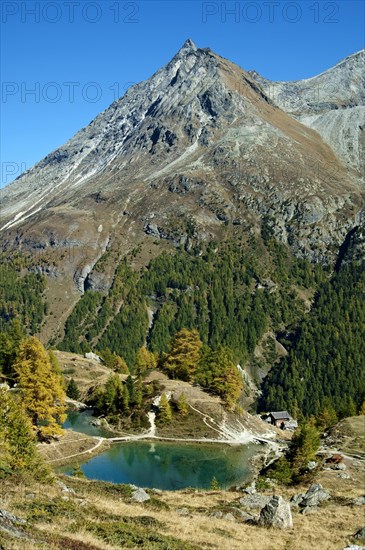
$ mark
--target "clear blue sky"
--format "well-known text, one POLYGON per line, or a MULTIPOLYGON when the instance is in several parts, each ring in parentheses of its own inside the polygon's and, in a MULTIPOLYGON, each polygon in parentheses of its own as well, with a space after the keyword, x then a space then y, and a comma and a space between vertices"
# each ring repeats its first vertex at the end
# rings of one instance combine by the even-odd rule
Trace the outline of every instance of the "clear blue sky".
POLYGON ((198 47, 209 47, 247 70, 254 69, 264 76, 274 80, 293 80, 313 76, 332 66, 348 55, 364 47, 364 4, 362 0, 310 1, 282 1, 276 0, 225 2, 175 1, 122 1, 44 0, 22 2, 1 0, 1 52, 2 88, 1 107, 2 115, 1 134, 2 186, 14 178, 8 173, 13 169, 16 176, 62 144, 103 110, 131 84, 144 80, 169 61, 187 38, 191 37, 198 47))

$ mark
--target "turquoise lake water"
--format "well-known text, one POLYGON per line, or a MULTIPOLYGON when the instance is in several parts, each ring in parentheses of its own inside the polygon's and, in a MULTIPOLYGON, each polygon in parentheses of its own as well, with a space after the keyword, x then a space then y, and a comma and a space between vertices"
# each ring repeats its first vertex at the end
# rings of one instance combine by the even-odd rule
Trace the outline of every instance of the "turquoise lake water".
MULTIPOLYGON (((188 487, 201 488, 209 488, 214 476, 222 489, 244 483, 250 478, 251 470, 249 459, 259 451, 260 446, 255 444, 231 446, 226 444, 204 443, 181 443, 153 441, 131 441, 129 442, 113 443, 110 448, 99 455, 83 461, 79 461, 73 465, 59 468, 58 471, 68 474, 72 473, 73 467, 79 465, 87 478, 118 483, 131 483, 142 487, 169 490, 174 490, 188 487)), ((90 410, 82 413, 70 413, 64 427, 69 428, 91 435, 98 436, 111 437, 110 432, 106 432, 102 428, 91 425, 92 416, 90 410)))
MULTIPOLYGON (((174 490, 188 487, 203 488, 209 488, 213 477, 217 479, 220 486, 224 488, 239 484, 249 479, 251 471, 249 460, 257 451, 257 445, 233 446, 217 444, 199 444, 135 441, 112 444, 107 451, 80 464, 82 470, 87 478, 120 483, 130 483, 144 487, 174 490)), ((72 466, 61 468, 61 471, 68 474, 72 473, 72 466)))
POLYGON ((65 429, 69 429, 92 436, 100 436, 109 438, 114 436, 111 432, 106 430, 101 427, 92 425, 92 421, 96 419, 92 415, 92 410, 87 410, 82 412, 74 411, 68 411, 66 420, 63 426, 65 429))

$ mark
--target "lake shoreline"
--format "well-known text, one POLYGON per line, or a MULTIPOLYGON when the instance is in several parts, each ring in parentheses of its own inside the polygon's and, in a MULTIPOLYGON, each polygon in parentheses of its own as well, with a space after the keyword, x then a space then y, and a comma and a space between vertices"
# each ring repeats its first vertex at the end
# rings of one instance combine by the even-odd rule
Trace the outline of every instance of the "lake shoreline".
POLYGON ((71 434, 86 440, 95 442, 95 445, 90 449, 86 450, 82 449, 78 452, 71 455, 57 457, 45 459, 47 463, 58 466, 62 464, 63 465, 71 464, 75 462, 75 458, 87 456, 89 458, 101 454, 113 444, 136 442, 140 441, 149 443, 160 442, 164 442, 171 443, 205 445, 203 444, 224 445, 232 447, 244 446, 250 444, 254 444, 267 449, 267 443, 262 443, 258 441, 242 442, 232 441, 220 439, 175 438, 160 436, 154 436, 146 434, 112 437, 108 438, 96 436, 88 436, 81 432, 78 432, 71 429, 65 429, 66 434, 62 436, 55 442, 51 444, 43 443, 38 446, 42 455, 44 456, 43 450, 50 445, 54 448, 58 448, 61 453, 66 452, 69 447, 68 442, 64 437, 71 434), (64 450, 61 449, 64 445, 64 450))
POLYGON ((162 490, 175 490, 190 487, 198 489, 209 489, 214 478, 218 481, 220 487, 226 489, 251 482, 255 472, 250 458, 256 457, 259 448, 255 445, 227 445, 218 440, 212 441, 168 441, 155 438, 145 439, 124 441, 111 445, 102 453, 91 458, 85 455, 54 465, 57 473, 71 475, 74 468, 80 466, 85 476, 88 480, 102 481, 117 484, 130 484, 145 488, 156 488, 162 490))
MULTIPOLYGON (((208 454, 219 457, 220 453, 219 448, 227 447, 231 448, 234 456, 234 449, 240 449, 246 468, 242 479, 232 482, 232 488, 243 481, 246 484, 256 479, 258 472, 275 456, 281 452, 281 445, 276 441, 271 440, 247 430, 232 436, 230 431, 216 429, 217 437, 184 437, 179 434, 175 437, 168 435, 158 435, 155 430, 150 429, 137 434, 118 431, 103 419, 95 419, 92 414, 92 410, 88 409, 83 412, 71 411, 65 424, 65 433, 59 440, 49 444, 41 444, 40 449, 44 458, 56 471, 62 468, 82 466, 88 467, 90 460, 95 459, 101 455, 105 455, 100 462, 108 460, 108 456, 120 452, 110 450, 118 444, 126 444, 127 449, 130 444, 138 443, 153 445, 165 444, 164 448, 179 446, 182 454, 196 453, 196 446, 202 446, 197 457, 191 464, 200 463, 200 455, 208 454), (251 451, 247 449, 254 449, 253 457, 251 451), (207 451, 208 446, 213 450, 207 451)), ((156 471, 157 463, 148 465, 152 472, 156 471)), ((132 483, 143 486, 143 481, 134 479, 132 483)), ((90 480, 96 479, 94 474, 85 476, 90 480)), ((229 464, 226 471, 233 472, 229 464)), ((121 481, 108 480, 114 483, 121 483, 121 481)), ((223 453, 229 455, 231 451, 223 451, 223 453)), ((109 476, 109 472, 103 474, 109 476)), ((120 475, 116 472, 116 478, 120 475)), ((113 464, 109 467, 113 469, 113 464)))

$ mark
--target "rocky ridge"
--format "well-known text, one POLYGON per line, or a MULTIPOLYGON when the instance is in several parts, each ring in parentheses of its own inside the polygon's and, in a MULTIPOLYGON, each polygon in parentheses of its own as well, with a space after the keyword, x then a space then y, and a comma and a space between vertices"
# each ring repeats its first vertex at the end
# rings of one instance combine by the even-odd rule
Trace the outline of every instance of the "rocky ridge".
POLYGON ((250 74, 276 105, 293 116, 303 124, 317 131, 322 137, 333 149, 349 169, 353 169, 363 176, 365 161, 365 49, 349 56, 330 69, 314 77, 298 81, 280 82, 267 80, 252 70, 250 74))

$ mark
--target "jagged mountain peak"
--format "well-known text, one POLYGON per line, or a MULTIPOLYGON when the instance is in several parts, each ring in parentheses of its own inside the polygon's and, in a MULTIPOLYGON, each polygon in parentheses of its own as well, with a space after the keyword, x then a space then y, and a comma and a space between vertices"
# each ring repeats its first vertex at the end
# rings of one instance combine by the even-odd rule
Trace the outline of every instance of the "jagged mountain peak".
POLYGON ((167 65, 161 68, 147 80, 134 86, 64 145, 49 155, 2 191, 1 239, 4 246, 51 248, 74 243, 77 248, 92 240, 94 251, 87 262, 75 253, 73 275, 78 281, 86 268, 90 269, 103 249, 114 240, 124 252, 151 237, 177 243, 186 238, 184 224, 192 220, 197 238, 206 240, 222 233, 224 226, 233 232, 259 232, 262 219, 270 218, 274 235, 292 246, 296 253, 320 260, 328 254, 327 243, 339 243, 356 221, 360 202, 358 177, 347 170, 319 135, 276 106, 256 77, 206 48, 199 48, 189 39, 167 65))
POLYGON ((179 156, 178 140, 182 149, 196 144, 200 137, 207 147, 209 142, 208 135, 213 133, 220 123, 220 118, 231 121, 245 110, 244 103, 252 102, 254 110, 262 94, 253 89, 250 77, 240 69, 207 49, 198 49, 189 38, 168 64, 160 69, 147 80, 130 88, 125 95, 116 101, 64 145, 51 153, 20 177, 3 191, 2 220, 15 214, 13 219, 1 225, 0 229, 16 226, 44 207, 47 202, 59 194, 63 201, 65 188, 78 188, 92 177, 106 169, 118 157, 124 157, 133 154, 135 158, 146 152, 155 156, 162 142, 168 145, 170 156, 179 156), (50 182, 54 183, 51 195, 48 188, 50 182), (47 173, 46 177, 39 177, 39 171, 47 173), (27 194, 23 193, 25 180, 27 184, 27 194), (253 103, 251 97, 257 95, 253 103), (234 103, 236 112, 232 109, 234 103))
POLYGON ((191 38, 188 38, 184 43, 181 49, 180 48, 180 52, 192 51, 196 51, 197 49, 197 47, 191 38))

